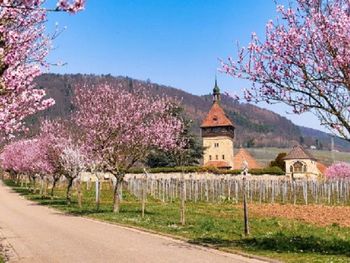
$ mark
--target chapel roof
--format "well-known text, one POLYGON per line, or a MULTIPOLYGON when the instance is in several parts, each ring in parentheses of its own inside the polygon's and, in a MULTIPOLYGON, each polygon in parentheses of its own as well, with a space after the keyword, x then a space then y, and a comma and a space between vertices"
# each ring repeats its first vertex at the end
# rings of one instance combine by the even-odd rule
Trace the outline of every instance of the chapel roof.
POLYGON ((246 161, 248 164, 248 169, 258 169, 263 168, 263 165, 260 164, 246 149, 242 148, 234 155, 233 161, 234 165, 234 169, 241 169, 242 167, 243 162, 246 161))
POLYGON ((291 151, 283 158, 284 160, 301 159, 307 159, 316 160, 316 158, 310 153, 306 150, 300 145, 295 145, 291 151))
POLYGON ((322 163, 318 162, 317 161, 317 165, 316 163, 317 168, 322 175, 324 175, 326 171, 327 167, 327 166, 322 163))

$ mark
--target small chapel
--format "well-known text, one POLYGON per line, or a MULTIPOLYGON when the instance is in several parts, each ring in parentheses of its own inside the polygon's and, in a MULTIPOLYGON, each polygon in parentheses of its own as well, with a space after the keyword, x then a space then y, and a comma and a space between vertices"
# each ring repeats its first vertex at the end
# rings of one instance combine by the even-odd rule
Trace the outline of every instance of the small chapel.
POLYGON ((261 166, 245 149, 240 149, 236 155, 234 155, 235 128, 233 123, 226 114, 220 104, 220 90, 217 83, 217 79, 215 79, 215 83, 213 91, 213 103, 207 115, 204 119, 201 125, 201 135, 202 137, 204 150, 203 161, 204 166, 216 167, 222 169, 240 169, 242 165, 243 161, 247 161, 249 168, 261 168, 261 166))
POLYGON ((327 167, 316 159, 311 153, 306 150, 300 145, 295 145, 291 151, 283 158, 285 162, 286 171, 286 175, 294 178, 308 176, 319 176, 324 174, 327 167))

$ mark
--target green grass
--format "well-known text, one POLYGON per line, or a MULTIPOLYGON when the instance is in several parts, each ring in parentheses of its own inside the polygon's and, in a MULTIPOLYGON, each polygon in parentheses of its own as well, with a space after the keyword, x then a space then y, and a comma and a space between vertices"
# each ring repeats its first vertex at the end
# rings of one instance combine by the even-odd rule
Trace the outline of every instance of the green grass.
POLYGON ((0 263, 4 263, 5 262, 2 256, 0 254, 0 263))
POLYGON ((112 191, 106 187, 102 192, 100 209, 96 211, 94 203, 94 191, 84 190, 83 209, 78 209, 75 195, 73 205, 67 206, 64 197, 64 189, 56 190, 54 199, 46 198, 30 193, 27 189, 16 186, 12 182, 7 181, 16 191, 30 199, 38 202, 43 205, 48 205, 70 214, 85 216, 114 223, 137 227, 185 238, 191 243, 206 245, 222 250, 233 252, 238 251, 277 259, 287 262, 350 262, 350 228, 342 227, 336 225, 321 227, 303 222, 277 218, 250 217, 251 236, 247 238, 243 237, 242 209, 236 208, 229 202, 224 202, 219 204, 203 203, 186 203, 186 226, 179 225, 179 202, 165 203, 148 198, 145 217, 141 219, 140 202, 124 190, 123 201, 120 214, 116 214, 111 211, 112 205, 112 191))

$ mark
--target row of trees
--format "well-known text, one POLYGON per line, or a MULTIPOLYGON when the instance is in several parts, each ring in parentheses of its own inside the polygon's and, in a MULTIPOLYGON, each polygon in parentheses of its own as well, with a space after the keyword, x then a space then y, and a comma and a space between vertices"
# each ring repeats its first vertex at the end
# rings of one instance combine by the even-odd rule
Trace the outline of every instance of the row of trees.
POLYGON ((16 141, 7 145, 0 156, 3 168, 12 174, 27 176, 31 181, 35 182, 35 178, 39 176, 42 182, 51 179, 53 188, 62 174, 67 180, 67 200, 70 201, 70 190, 74 181, 78 182, 78 200, 81 200, 80 181, 79 179, 82 171, 88 170, 94 173, 101 172, 108 172, 114 176, 114 211, 118 213, 120 205, 120 193, 125 173, 136 164, 145 160, 151 151, 158 150, 184 153, 188 143, 183 137, 184 125, 181 118, 173 114, 174 108, 178 107, 178 103, 165 97, 150 96, 143 90, 135 90, 131 93, 120 88, 102 85, 98 86, 84 86, 76 89, 75 102, 77 109, 69 121, 45 121, 42 125, 40 135, 33 139, 16 141))

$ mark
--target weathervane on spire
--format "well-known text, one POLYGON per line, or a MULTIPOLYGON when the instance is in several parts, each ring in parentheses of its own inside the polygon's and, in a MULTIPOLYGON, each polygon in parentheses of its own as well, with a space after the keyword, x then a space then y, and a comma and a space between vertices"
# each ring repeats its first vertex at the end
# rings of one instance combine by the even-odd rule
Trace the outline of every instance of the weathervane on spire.
POLYGON ((220 90, 217 84, 217 76, 215 76, 215 83, 213 91, 213 100, 214 104, 215 102, 219 102, 220 100, 220 90))

